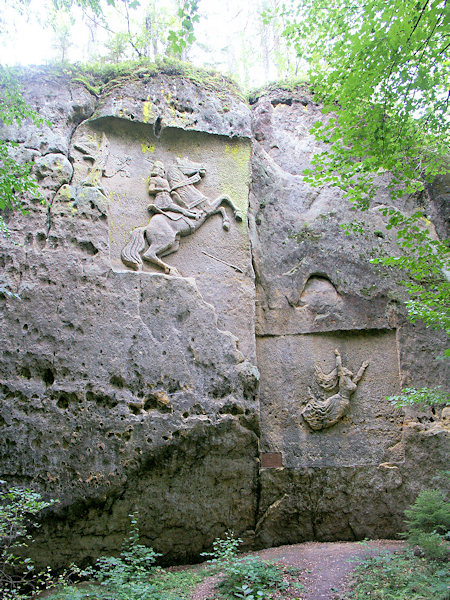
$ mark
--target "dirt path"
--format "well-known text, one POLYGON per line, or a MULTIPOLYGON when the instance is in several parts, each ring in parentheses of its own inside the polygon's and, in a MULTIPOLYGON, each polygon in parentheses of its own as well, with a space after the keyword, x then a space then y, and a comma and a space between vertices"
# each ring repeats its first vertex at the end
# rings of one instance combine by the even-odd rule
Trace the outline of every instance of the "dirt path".
MULTIPOLYGON (((331 600, 338 599, 344 590, 345 584, 345 579, 355 567, 357 560, 384 551, 394 552, 402 548, 403 542, 390 540, 375 540, 363 543, 349 542, 333 542, 329 543, 311 542, 268 549, 250 553, 263 559, 281 563, 287 567, 296 567, 301 570, 298 580, 305 588, 297 597, 303 600, 331 600)), ((204 600, 214 598, 214 581, 207 580, 193 593, 192 600, 204 600)))
POLYGON ((286 565, 298 567, 303 573, 302 582, 307 589, 303 594, 304 600, 331 600, 339 595, 343 590, 345 577, 355 568, 355 560, 386 550, 394 552, 402 547, 403 542, 388 540, 374 540, 363 544, 352 542, 338 542, 326 543, 314 542, 268 549, 256 553, 263 559, 281 562, 286 565))

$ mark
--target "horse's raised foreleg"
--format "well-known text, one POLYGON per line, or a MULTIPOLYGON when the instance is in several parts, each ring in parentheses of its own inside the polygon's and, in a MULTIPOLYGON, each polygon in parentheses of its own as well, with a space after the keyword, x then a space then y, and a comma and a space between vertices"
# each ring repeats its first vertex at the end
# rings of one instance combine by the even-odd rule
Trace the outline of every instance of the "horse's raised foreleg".
POLYGON ((235 219, 239 222, 243 220, 243 216, 241 211, 233 202, 230 197, 226 195, 222 195, 215 199, 212 203, 212 207, 215 209, 223 203, 228 205, 232 209, 235 219))
POLYGON ((209 217, 215 214, 220 214, 222 217, 222 226, 225 231, 228 231, 230 228, 230 222, 227 214, 224 208, 225 207, 220 206, 215 210, 213 210, 208 213, 209 217))

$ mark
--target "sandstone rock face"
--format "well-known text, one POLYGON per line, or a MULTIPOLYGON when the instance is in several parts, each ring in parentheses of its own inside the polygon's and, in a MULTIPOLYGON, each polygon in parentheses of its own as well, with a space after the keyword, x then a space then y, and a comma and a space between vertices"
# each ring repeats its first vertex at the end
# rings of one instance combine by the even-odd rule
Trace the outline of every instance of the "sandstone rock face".
MULTIPOLYGON (((261 492, 255 542, 262 546, 308 540, 360 539, 366 536, 392 536, 402 529, 402 512, 418 491, 418 486, 430 482, 430 474, 444 467, 449 433, 433 425, 438 416, 424 415, 423 431, 412 433, 401 411, 392 407, 386 397, 397 393, 404 384, 425 385, 425 381, 445 384, 447 373, 442 361, 434 360, 439 353, 439 337, 407 321, 399 302, 404 296, 391 273, 367 262, 379 248, 395 254, 395 244, 377 208, 389 202, 383 188, 389 180, 380 178, 380 193, 365 216, 365 236, 345 235, 340 225, 356 218, 336 189, 313 189, 305 184, 301 174, 319 149, 309 129, 323 115, 306 88, 294 92, 273 91, 253 102, 253 154, 249 220, 257 291, 256 303, 257 364, 261 373, 260 392, 261 442, 262 458, 278 455, 278 467, 261 469, 261 492), (336 349, 342 356, 342 365, 355 375, 363 362, 368 363, 361 378, 346 400, 335 377, 321 383, 318 374, 334 372, 336 349), (429 433, 426 441, 435 446, 427 459, 418 459, 417 448, 429 433), (325 414, 333 412, 340 403, 339 419, 328 428, 325 414), (305 416, 311 412, 311 399, 317 415, 310 423, 305 416)), ((439 203, 443 192, 442 182, 426 209, 444 229, 439 203)), ((414 207, 406 199, 398 208, 407 212, 414 207)))
MULTIPOLYGON (((346 237, 339 225, 354 216, 335 190, 312 190, 301 177, 317 147, 308 130, 321 112, 306 90, 270 92, 249 107, 228 91, 219 94, 188 79, 163 73, 110 84, 98 98, 64 76, 29 76, 24 95, 52 125, 2 128, 0 136, 19 143, 18 157, 32 161, 47 206, 28 198, 29 215, 7 215, 12 240, 1 239, 1 285, 0 478, 11 484, 30 485, 59 501, 40 532, 35 552, 41 562, 62 566, 73 560, 83 562, 118 549, 128 529, 130 512, 138 510, 142 539, 164 555, 165 562, 193 560, 228 528, 256 547, 314 539, 346 539, 395 535, 401 528, 402 511, 445 461, 448 441, 448 415, 397 411, 385 399, 406 383, 434 385, 445 380, 435 334, 407 322, 401 308, 402 293, 391 276, 366 262, 375 245, 390 250, 394 244, 376 207, 387 202, 382 190, 368 214, 365 238, 346 237), (192 172, 182 174, 195 202, 151 214, 148 205, 173 201, 181 191, 169 176, 170 170, 189 163, 192 172), (124 261, 124 248, 135 239, 139 263, 124 261), (155 238, 163 241, 155 257, 167 268, 145 256, 155 238), (225 198, 223 212, 208 214, 215 198, 225 198), (261 456, 278 456, 273 468, 261 467, 261 456), (304 418, 307 403, 315 407, 316 421, 304 418), (171 242, 168 237, 182 222, 185 226, 171 242), (155 176, 155 163, 161 163, 164 171, 155 176), (197 215, 185 219, 180 207, 197 215)), ((433 192, 430 207, 438 232, 445 227, 442 181, 433 192)))
MULTIPOLYGON (((3 288, 21 298, 2 295, 2 336, 1 473, 8 482, 30 483, 61 501, 36 550, 41 562, 50 561, 48 546, 59 565, 113 551, 127 532, 130 511, 139 510, 143 538, 163 552, 166 560, 185 560, 196 556, 227 528, 253 529, 256 507, 259 421, 257 397, 258 371, 255 365, 254 286, 246 222, 249 156, 250 111, 244 104, 236 131, 218 126, 214 134, 170 129, 156 137, 152 125, 106 114, 106 107, 76 85, 63 79, 43 85, 41 96, 33 82, 26 95, 54 123, 50 129, 3 130, 3 136, 35 149, 34 162, 48 205, 29 200, 29 216, 10 215, 9 228, 16 245, 2 239, 3 288), (207 197, 229 195, 245 215, 238 223, 228 208, 229 230, 223 230, 221 215, 214 216, 197 233, 182 240, 177 266, 183 276, 174 277, 148 265, 139 273, 125 267, 119 254, 133 228, 149 222, 147 183, 153 161, 173 162, 179 154, 205 164, 205 186, 196 186, 207 197), (218 136, 223 133, 241 135, 232 139, 218 136)), ((174 80, 193 101, 204 92, 191 83, 174 80)), ((146 96, 167 84, 166 76, 139 91, 146 96)), ((111 92, 106 100, 114 105, 127 90, 111 92)))

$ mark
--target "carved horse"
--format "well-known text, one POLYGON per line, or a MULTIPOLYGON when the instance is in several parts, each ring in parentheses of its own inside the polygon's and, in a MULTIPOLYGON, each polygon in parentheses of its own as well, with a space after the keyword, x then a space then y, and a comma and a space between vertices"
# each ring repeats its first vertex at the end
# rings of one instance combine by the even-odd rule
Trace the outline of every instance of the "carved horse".
POLYGON ((153 215, 146 226, 136 228, 132 231, 130 242, 122 249, 121 258, 124 264, 135 270, 141 270, 145 260, 163 269, 166 274, 178 274, 176 269, 164 262, 161 258, 177 251, 180 243, 180 237, 190 235, 200 228, 207 219, 215 214, 221 214, 223 229, 228 230, 230 225, 228 217, 222 204, 227 204, 232 210, 236 221, 242 221, 242 214, 227 195, 222 195, 213 200, 209 199, 193 186, 207 173, 204 165, 192 162, 185 159, 178 161, 168 169, 167 175, 171 190, 171 195, 180 206, 185 206, 189 211, 196 210, 196 218, 192 218, 169 211, 153 215), (149 247, 144 253, 147 241, 149 247))

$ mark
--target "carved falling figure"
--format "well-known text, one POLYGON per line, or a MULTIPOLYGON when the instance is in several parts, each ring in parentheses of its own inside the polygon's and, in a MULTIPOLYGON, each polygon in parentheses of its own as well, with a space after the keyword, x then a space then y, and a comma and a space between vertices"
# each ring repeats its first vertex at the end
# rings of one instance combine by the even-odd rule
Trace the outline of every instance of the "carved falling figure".
POLYGON ((336 348, 335 352, 336 358, 336 367, 328 374, 323 373, 319 366, 315 364, 315 369, 316 377, 320 386, 325 390, 329 391, 338 386, 338 392, 325 400, 319 400, 314 396, 309 387, 309 401, 302 413, 304 419, 313 430, 320 430, 330 427, 339 421, 345 413, 349 407, 351 394, 355 392, 357 386, 365 371, 369 363, 367 361, 363 362, 355 377, 350 370, 342 366, 342 360, 339 352, 336 348))
POLYGON ((221 214, 223 228, 228 232, 230 225, 228 217, 222 204, 227 204, 232 210, 236 221, 242 221, 241 213, 228 196, 222 195, 211 201, 193 186, 207 173, 204 166, 185 159, 178 161, 167 170, 167 177, 163 163, 156 161, 153 166, 149 182, 149 194, 155 198, 148 207, 151 217, 148 225, 134 229, 131 234, 130 242, 124 247, 121 254, 122 262, 134 270, 142 270, 143 259, 162 268, 166 274, 178 274, 177 270, 160 259, 178 250, 180 237, 192 234, 212 215, 221 214), (145 252, 146 242, 150 245, 145 252))

